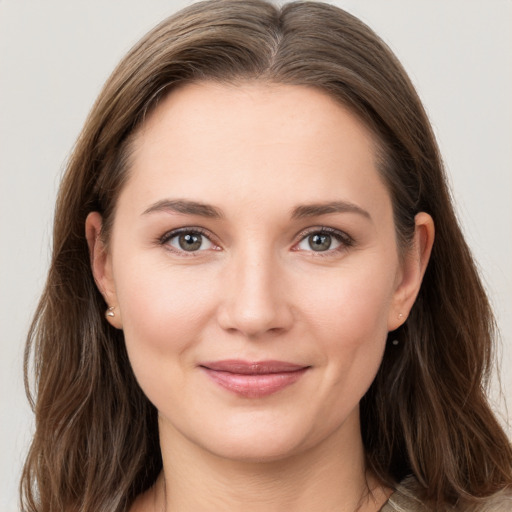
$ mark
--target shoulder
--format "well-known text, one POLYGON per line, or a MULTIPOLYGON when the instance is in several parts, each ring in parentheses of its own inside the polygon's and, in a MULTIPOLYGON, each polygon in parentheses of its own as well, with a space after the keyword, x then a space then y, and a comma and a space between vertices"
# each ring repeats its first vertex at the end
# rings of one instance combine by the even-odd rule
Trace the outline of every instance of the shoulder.
POLYGON ((467 508, 468 512, 512 512, 512 489, 508 489, 492 496, 488 498, 481 504, 475 506, 474 508, 468 509, 467 508))
POLYGON ((418 485, 416 479, 411 476, 400 483, 397 487, 395 491, 390 497, 386 503, 381 509, 380 512, 433 512, 430 508, 424 505, 418 496, 418 485))
MULTIPOLYGON (((380 512, 441 512, 437 510, 435 511, 430 507, 425 505, 419 497, 419 486, 417 482, 413 477, 409 477, 400 483, 380 512)), ((512 489, 508 489, 487 498, 472 506, 454 507, 447 508, 445 512, 512 512, 512 489)))

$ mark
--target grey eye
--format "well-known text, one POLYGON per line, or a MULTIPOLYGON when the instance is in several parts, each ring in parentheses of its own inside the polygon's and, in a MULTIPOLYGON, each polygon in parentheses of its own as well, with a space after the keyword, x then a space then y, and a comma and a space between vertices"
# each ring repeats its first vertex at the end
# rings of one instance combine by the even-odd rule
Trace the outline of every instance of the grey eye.
POLYGON ((314 251, 325 251, 330 249, 332 244, 332 239, 331 235, 325 234, 318 233, 307 236, 307 238, 309 247, 314 251))
POLYGON ((343 245, 347 245, 347 242, 342 241, 341 236, 320 231, 317 231, 305 236, 300 242, 297 247, 302 251, 327 252, 336 249, 343 245))

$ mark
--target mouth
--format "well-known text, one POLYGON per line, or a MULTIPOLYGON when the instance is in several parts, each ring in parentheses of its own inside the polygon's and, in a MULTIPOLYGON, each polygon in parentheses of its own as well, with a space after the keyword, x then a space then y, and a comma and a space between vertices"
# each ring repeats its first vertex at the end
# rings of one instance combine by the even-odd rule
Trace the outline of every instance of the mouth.
POLYGON ((239 360, 225 360, 201 363, 199 367, 218 385, 228 391, 245 398, 261 398, 275 393, 297 382, 307 371, 311 367, 280 361, 263 361, 251 362, 239 360))

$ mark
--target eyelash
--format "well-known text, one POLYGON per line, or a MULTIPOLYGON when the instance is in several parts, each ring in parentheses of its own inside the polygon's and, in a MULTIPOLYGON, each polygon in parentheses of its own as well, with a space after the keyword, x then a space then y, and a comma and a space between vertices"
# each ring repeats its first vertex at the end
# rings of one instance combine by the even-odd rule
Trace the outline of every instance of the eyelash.
MULTIPOLYGON (((309 228, 301 232, 298 236, 299 240, 293 244, 295 247, 310 236, 315 234, 324 235, 328 235, 332 237, 341 244, 338 248, 330 249, 324 251, 304 251, 310 253, 316 257, 328 257, 346 250, 354 245, 354 239, 346 233, 330 227, 322 226, 309 228)), ((158 239, 158 243, 163 246, 165 245, 167 249, 186 257, 197 257, 201 251, 190 251, 180 250, 170 246, 169 241, 181 234, 189 234, 203 236, 216 248, 213 250, 219 250, 219 245, 215 243, 210 232, 200 227, 183 227, 168 232, 158 239)), ((299 251, 299 249, 291 249, 295 251, 299 251)))
POLYGON ((308 228, 299 234, 299 241, 293 245, 294 247, 312 235, 318 234, 321 235, 329 235, 341 244, 339 247, 333 249, 329 249, 325 251, 312 251, 314 250, 306 251, 315 257, 329 257, 344 252, 355 244, 354 239, 346 233, 337 229, 325 226, 320 226, 316 227, 308 228))
POLYGON ((218 245, 213 240, 211 233, 204 229, 199 227, 182 227, 184 228, 179 228, 166 233, 158 241, 159 244, 166 247, 169 251, 182 255, 186 257, 197 257, 201 251, 190 251, 180 250, 170 246, 169 241, 181 234, 187 234, 203 236, 204 237, 211 242, 212 245, 218 250, 218 245))

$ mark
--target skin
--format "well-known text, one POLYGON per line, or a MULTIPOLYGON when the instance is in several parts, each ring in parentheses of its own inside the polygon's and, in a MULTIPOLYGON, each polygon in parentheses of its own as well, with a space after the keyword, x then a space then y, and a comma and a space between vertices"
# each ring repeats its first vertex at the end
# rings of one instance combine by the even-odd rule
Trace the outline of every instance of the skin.
POLYGON ((142 389, 158 410, 164 470, 154 487, 136 501, 133 510, 287 510, 377 511, 391 493, 365 472, 359 420, 359 402, 377 373, 389 333, 404 322, 419 290, 434 238, 433 220, 425 213, 417 214, 415 240, 407 254, 398 254, 390 196, 376 169, 373 137, 364 125, 345 108, 318 90, 304 87, 249 83, 232 86, 201 82, 174 91, 153 112, 136 137, 129 178, 120 195, 108 248, 100 239, 101 215, 92 212, 85 223, 95 279, 108 305, 115 306, 115 316, 107 318, 116 328, 123 329, 131 364, 142 389), (297 382, 267 397, 251 398, 227 391, 210 379, 200 367, 202 362, 227 359, 287 361, 309 368, 297 382), (215 217, 163 208, 161 201, 192 201, 211 205, 221 216, 215 217), (202 228, 200 249, 187 252, 180 248, 179 238, 167 235, 180 228, 202 228), (309 211, 309 215, 292 216, 297 207, 328 202, 350 204, 340 212, 309 211), (310 236, 325 227, 337 232, 327 250, 313 251, 310 236))

